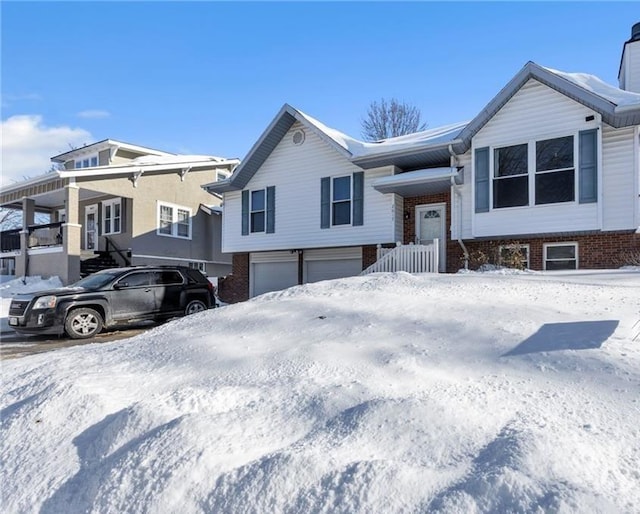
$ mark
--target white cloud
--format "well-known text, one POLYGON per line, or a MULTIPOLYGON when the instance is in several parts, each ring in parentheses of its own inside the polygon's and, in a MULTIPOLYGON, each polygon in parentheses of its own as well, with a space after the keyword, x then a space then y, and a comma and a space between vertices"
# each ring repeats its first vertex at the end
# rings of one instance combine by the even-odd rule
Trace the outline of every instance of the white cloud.
POLYGON ((42 174, 49 170, 51 166, 50 157, 70 149, 70 145, 76 147, 93 141, 91 134, 84 129, 65 126, 49 127, 43 124, 42 116, 36 115, 14 115, 1 122, 2 146, 2 170, 1 185, 3 186, 22 180, 26 177, 34 177, 42 174))
POLYGON ((110 117, 110 112, 103 110, 99 110, 95 109, 93 110, 85 110, 77 113, 77 116, 81 118, 95 119, 104 118, 110 117))

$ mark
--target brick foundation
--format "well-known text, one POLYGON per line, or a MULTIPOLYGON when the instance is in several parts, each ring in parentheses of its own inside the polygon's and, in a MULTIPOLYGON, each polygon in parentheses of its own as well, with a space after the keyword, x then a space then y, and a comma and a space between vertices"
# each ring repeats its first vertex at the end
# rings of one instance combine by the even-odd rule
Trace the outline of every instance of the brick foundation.
POLYGON ((221 300, 227 303, 235 303, 249 299, 249 253, 238 253, 233 255, 232 262, 232 273, 219 281, 218 288, 218 295, 221 300))
MULTIPOLYGON (((529 268, 535 270, 544 270, 544 254, 543 245, 547 243, 578 242, 578 268, 583 269, 593 269, 616 268, 625 264, 625 254, 635 253, 640 255, 640 234, 631 231, 623 232, 602 232, 585 235, 570 235, 556 236, 552 235, 538 236, 525 236, 517 238, 476 241, 464 241, 471 256, 470 269, 476 268, 479 262, 477 258, 480 252, 490 257, 493 262, 500 246, 518 243, 529 245, 529 268)), ((458 263, 463 263, 463 251, 458 247, 451 257, 458 263)))
MULTIPOLYGON (((578 242, 578 265, 580 269, 593 269, 616 268, 625 264, 624 255, 630 253, 640 253, 640 235, 632 231, 621 231, 617 232, 599 232, 586 235, 560 235, 528 236, 464 241, 471 257, 477 257, 480 252, 494 261, 500 246, 519 243, 529 245, 529 268, 535 270, 544 270, 543 255, 543 245, 547 243, 578 242)), ((451 241, 451 203, 450 192, 404 199, 404 212, 408 214, 408 219, 404 219, 404 244, 415 242, 415 207, 424 204, 446 203, 446 224, 447 232, 446 265, 447 272, 455 272, 464 266, 464 258, 462 249, 457 241, 451 241)), ((471 258, 470 269, 476 268, 478 259, 471 258)))

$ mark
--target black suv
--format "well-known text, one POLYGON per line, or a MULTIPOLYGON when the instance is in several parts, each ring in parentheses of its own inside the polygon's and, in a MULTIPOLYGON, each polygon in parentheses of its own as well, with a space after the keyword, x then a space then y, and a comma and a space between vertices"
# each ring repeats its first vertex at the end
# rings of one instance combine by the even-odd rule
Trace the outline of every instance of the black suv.
POLYGON ((9 313, 9 324, 17 333, 38 334, 67 334, 73 339, 89 338, 99 333, 103 327, 111 327, 140 320, 161 320, 196 313, 216 306, 214 287, 204 275, 197 270, 178 266, 137 266, 104 270, 87 277, 70 286, 59 289, 15 296, 11 303, 9 313))

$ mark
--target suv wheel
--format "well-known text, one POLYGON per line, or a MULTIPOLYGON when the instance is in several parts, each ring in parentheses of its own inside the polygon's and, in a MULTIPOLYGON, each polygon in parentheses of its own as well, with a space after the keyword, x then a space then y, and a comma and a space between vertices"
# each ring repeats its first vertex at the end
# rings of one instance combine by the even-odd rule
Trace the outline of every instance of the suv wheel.
POLYGON ((100 332, 103 326, 103 320, 99 313, 93 309, 89 308, 79 308, 71 311, 68 315, 65 321, 65 329, 68 335, 74 339, 80 339, 92 337, 100 332))
POLYGON ((188 315, 203 311, 207 309, 207 307, 205 303, 200 300, 191 300, 187 305, 185 309, 185 315, 188 315))

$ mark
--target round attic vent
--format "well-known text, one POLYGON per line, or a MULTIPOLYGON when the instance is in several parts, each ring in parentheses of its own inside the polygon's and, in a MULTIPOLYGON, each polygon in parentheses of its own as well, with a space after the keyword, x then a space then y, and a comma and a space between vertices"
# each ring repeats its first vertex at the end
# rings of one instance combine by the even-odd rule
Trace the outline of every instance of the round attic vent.
POLYGON ((302 145, 305 139, 305 133, 301 130, 297 130, 293 133, 292 140, 295 146, 296 145, 302 145))

